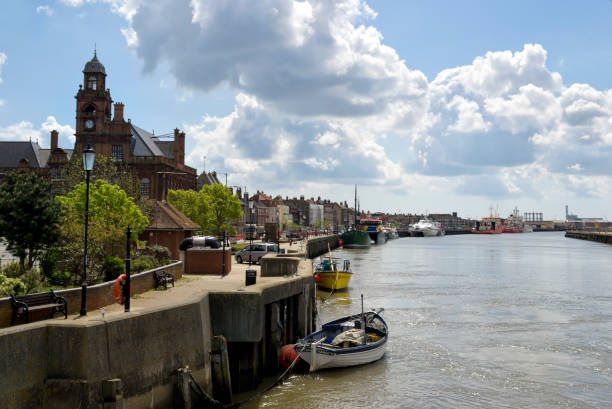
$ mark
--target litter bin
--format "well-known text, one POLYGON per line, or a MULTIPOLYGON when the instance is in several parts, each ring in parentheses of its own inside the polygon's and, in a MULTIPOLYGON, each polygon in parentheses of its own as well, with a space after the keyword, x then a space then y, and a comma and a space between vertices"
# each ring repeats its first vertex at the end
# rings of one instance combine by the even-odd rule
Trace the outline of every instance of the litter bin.
POLYGON ((254 269, 247 269, 246 271, 246 275, 245 286, 253 285, 256 284, 256 270, 254 269))

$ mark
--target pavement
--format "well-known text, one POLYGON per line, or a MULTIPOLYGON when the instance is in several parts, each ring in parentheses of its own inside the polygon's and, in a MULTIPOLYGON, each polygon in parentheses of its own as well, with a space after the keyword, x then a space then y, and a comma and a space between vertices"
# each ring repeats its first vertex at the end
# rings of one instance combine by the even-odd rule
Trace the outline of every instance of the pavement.
MULTIPOLYGON (((213 275, 183 275, 181 279, 175 281, 175 287, 170 287, 166 290, 150 290, 144 293, 134 295, 131 299, 130 310, 129 314, 145 314, 151 311, 189 303, 196 297, 200 298, 210 292, 261 292, 268 287, 272 287, 283 281, 300 279, 313 273, 309 259, 301 263, 297 275, 286 277, 260 277, 260 266, 256 264, 250 265, 248 263, 238 264, 232 256, 232 268, 230 273, 224 277, 213 275), (245 287, 246 272, 249 268, 257 270, 256 285, 245 287)), ((65 323, 69 325, 89 325, 96 324, 103 320, 119 319, 125 317, 124 306, 114 303, 103 308, 88 311, 86 317, 78 314, 69 314, 67 320, 57 314, 53 319, 60 323, 65 323)), ((305 241, 293 242, 291 246, 287 243, 281 243, 281 248, 302 252, 305 248, 305 241)))

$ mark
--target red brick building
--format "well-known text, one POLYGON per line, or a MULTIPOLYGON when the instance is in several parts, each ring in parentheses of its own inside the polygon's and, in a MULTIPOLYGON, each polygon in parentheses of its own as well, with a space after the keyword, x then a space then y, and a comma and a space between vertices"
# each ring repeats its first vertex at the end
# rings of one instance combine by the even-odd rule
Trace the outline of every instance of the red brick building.
POLYGON ((105 68, 94 53, 93 59, 86 63, 83 72, 83 82, 80 86, 76 96, 76 136, 74 152, 80 153, 85 145, 94 145, 97 154, 103 154, 111 157, 116 161, 124 162, 139 180, 141 196, 159 200, 164 200, 168 189, 195 189, 197 174, 195 169, 185 165, 185 133, 175 129, 173 133, 173 140, 164 140, 145 130, 132 124, 130 119, 124 120, 124 105, 119 102, 114 104, 109 90, 106 86, 106 75, 105 68))

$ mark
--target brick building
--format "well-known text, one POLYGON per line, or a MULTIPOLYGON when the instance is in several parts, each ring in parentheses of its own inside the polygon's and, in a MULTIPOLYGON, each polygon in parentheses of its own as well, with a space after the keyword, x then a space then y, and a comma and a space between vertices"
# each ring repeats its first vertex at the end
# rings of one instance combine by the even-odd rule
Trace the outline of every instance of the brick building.
POLYGON ((93 59, 86 63, 83 72, 83 79, 76 96, 76 137, 74 151, 80 153, 85 145, 94 145, 97 154, 109 155, 113 160, 125 163, 140 183, 140 193, 142 197, 163 200, 166 196, 167 189, 195 189, 197 173, 195 169, 185 165, 185 134, 178 129, 174 130, 172 140, 166 140, 132 124, 130 119, 124 120, 124 104, 118 102, 113 105, 110 89, 106 88, 106 75, 105 68, 94 53, 93 59))

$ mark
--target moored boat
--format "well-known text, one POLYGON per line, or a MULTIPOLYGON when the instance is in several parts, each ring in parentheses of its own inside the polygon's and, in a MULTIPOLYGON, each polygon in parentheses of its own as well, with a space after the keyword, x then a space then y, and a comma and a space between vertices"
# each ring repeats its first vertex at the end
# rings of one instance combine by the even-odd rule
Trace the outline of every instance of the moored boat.
POLYGON ((500 217, 496 216, 491 216, 489 217, 483 217, 481 222, 477 222, 476 227, 472 230, 472 234, 502 234, 502 222, 500 217))
POLYGON ((363 231, 367 233, 372 241, 376 244, 382 244, 386 243, 386 237, 382 227, 382 221, 379 219, 361 219, 359 222, 361 227, 363 231))
POLYGON ((312 372, 322 369, 356 366, 373 362, 381 358, 385 354, 388 335, 388 326, 379 314, 383 310, 376 312, 368 312, 338 319, 323 325, 321 330, 310 334, 296 343, 294 348, 302 359, 308 363, 312 372))
POLYGON ((434 222, 426 217, 418 222, 410 226, 410 233, 412 237, 428 237, 443 236, 445 233, 440 224, 434 222))
POLYGON ((523 219, 519 214, 518 208, 516 206, 512 214, 503 222, 502 233, 521 233, 525 232, 525 229, 523 219))
POLYGON ((350 265, 350 260, 345 259, 333 258, 330 257, 322 260, 314 266, 314 271, 315 279, 318 287, 332 291, 337 290, 343 290, 347 288, 352 276, 350 265))

